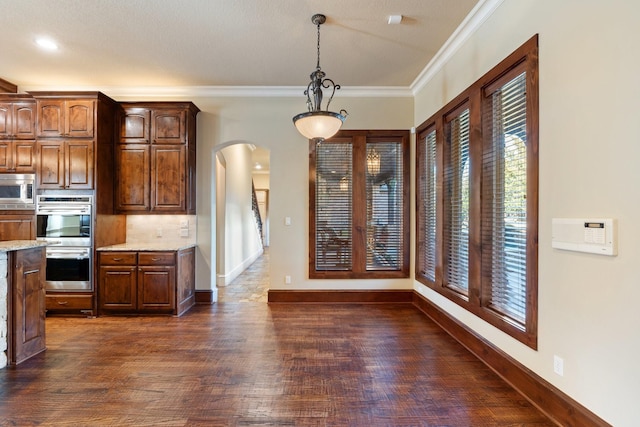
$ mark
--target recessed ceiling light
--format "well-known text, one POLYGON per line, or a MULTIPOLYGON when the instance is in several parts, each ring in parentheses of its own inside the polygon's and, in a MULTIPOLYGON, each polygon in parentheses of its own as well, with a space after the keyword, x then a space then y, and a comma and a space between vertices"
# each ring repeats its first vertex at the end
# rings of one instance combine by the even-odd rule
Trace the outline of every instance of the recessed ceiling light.
POLYGON ((58 50, 58 46, 56 42, 52 39, 48 38, 38 38, 37 40, 36 38, 36 43, 39 47, 43 49, 43 50, 52 51, 58 50))
POLYGON ((401 23, 403 18, 403 16, 401 15, 389 15, 388 18, 388 24, 391 25, 396 25, 401 23))

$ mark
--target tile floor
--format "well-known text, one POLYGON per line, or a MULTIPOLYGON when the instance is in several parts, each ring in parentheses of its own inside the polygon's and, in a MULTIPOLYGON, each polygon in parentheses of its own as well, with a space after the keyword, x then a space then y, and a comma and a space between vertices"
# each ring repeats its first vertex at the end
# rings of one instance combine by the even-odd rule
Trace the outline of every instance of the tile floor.
POLYGON ((269 273, 269 255, 268 248, 265 248, 263 255, 259 258, 251 265, 239 276, 226 286, 218 286, 218 303, 231 302, 267 302, 267 294, 270 282, 269 273))

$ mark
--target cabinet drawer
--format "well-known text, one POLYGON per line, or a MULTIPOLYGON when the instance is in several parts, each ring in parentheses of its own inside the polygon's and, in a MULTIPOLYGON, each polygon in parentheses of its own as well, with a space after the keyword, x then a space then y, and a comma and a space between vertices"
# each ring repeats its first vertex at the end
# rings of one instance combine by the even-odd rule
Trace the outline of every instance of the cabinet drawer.
POLYGON ((58 296, 46 295, 46 310, 65 310, 69 309, 78 310, 93 310, 93 295, 70 295, 58 296))
POLYGON ((99 252, 100 265, 136 265, 137 259, 136 252, 99 252))
POLYGON ((140 252, 139 256, 138 265, 175 265, 175 252, 140 252))

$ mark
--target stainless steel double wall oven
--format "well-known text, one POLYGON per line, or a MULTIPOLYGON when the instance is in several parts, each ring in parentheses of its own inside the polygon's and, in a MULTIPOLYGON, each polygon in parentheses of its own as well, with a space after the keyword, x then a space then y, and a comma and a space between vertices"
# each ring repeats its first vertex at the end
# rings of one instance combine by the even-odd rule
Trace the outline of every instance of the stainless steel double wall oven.
POLYGON ((46 249, 47 264, 46 271, 46 290, 51 291, 92 291, 92 259, 93 255, 92 246, 92 214, 93 196, 68 194, 60 195, 47 195, 37 195, 36 206, 36 231, 37 239, 52 242, 46 249))

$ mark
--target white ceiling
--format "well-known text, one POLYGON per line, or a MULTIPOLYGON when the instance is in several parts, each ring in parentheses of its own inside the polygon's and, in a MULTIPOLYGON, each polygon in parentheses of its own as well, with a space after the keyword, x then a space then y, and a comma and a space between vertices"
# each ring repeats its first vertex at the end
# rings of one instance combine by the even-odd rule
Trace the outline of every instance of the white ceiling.
MULTIPOLYGON (((315 13, 326 14, 327 22, 321 26, 321 65, 324 72, 344 89, 363 88, 369 90, 397 88, 408 89, 471 11, 486 0, 55 0, 0 0, 0 24, 4 37, 0 47, 0 78, 18 85, 19 90, 83 90, 131 89, 186 87, 206 87, 296 88, 301 93, 316 65, 316 28, 310 18, 315 13), (57 51, 45 52, 34 41, 42 36, 54 39, 60 45, 57 51), (391 25, 387 23, 388 15, 404 15, 401 25, 391 25)), ((268 169, 268 154, 258 150, 253 155, 268 169)))
POLYGON ((0 77, 22 87, 71 87, 218 86, 306 86, 316 63, 316 27, 310 21, 314 13, 325 13, 327 21, 321 28, 321 65, 327 76, 343 87, 409 87, 420 73, 473 8, 479 0, 55 0, 0 0, 0 24, 4 37, 0 47, 0 77), (57 52, 42 52, 33 41, 40 36, 49 36, 61 45, 57 52), (404 15, 401 25, 387 25, 387 17, 392 14, 404 15))

